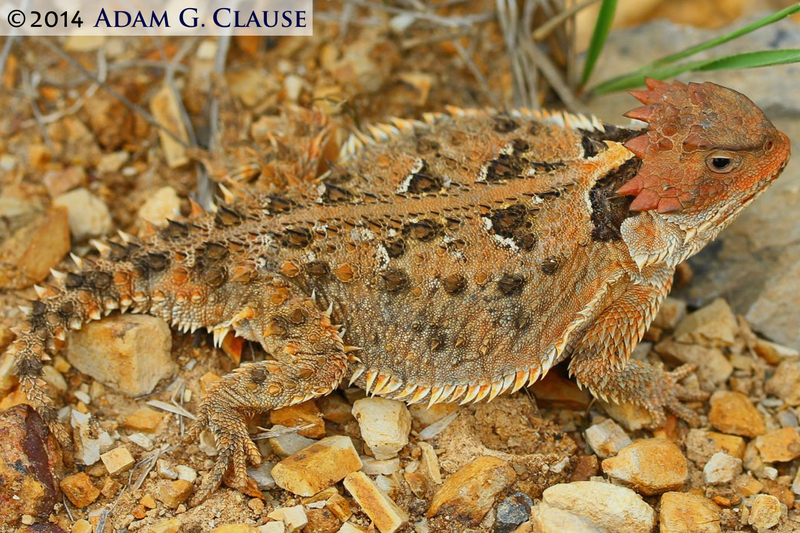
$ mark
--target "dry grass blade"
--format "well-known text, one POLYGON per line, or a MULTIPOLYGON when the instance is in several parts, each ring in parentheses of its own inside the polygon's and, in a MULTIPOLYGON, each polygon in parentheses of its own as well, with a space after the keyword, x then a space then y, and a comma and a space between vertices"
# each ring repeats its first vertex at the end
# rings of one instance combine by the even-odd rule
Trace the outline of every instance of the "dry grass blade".
POLYGON ((584 0, 570 6, 549 19, 535 30, 532 35, 533 41, 540 42, 546 38, 559 26, 582 10, 601 0, 584 0))
POLYGON ((45 38, 37 38, 38 41, 51 51, 66 61, 84 75, 88 79, 96 83, 113 96, 129 109, 144 118, 149 124, 163 132, 184 147, 189 147, 186 143, 170 130, 166 128, 153 118, 154 117, 140 106, 132 102, 120 93, 86 69, 81 63, 45 38))
POLYGON ((307 429, 314 427, 313 423, 301 426, 281 428, 279 429, 274 429, 266 430, 260 427, 258 428, 266 431, 251 436, 251 440, 261 440, 279 437, 288 434, 294 434, 307 429))
POLYGON ((171 413, 179 416, 188 418, 196 421, 197 417, 182 407, 178 405, 173 404, 158 400, 150 400, 145 403, 151 406, 171 413))

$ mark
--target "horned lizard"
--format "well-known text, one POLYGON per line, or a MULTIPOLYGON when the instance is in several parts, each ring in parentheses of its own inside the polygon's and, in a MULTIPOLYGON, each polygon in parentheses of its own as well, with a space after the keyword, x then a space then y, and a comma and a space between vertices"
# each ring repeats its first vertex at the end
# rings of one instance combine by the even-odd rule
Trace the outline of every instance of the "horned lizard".
POLYGON ((53 274, 53 286, 42 287, 12 348, 23 390, 64 445, 70 441, 44 391, 41 367, 67 332, 118 310, 160 316, 182 332, 208 328, 220 342, 229 331, 262 345, 268 359, 243 365, 212 387, 199 406, 189 440, 206 427, 214 433, 219 454, 195 501, 202 500, 225 479, 236 487, 246 485, 246 462, 260 463, 259 451, 250 439, 244 417, 326 395, 344 382, 356 383, 372 394, 413 402, 474 402, 527 386, 565 358, 578 383, 604 399, 630 401, 649 410, 656 426, 664 422, 666 410, 693 424, 699 416, 680 402, 701 396, 678 383, 693 370, 688 365, 669 372, 629 357, 669 291, 675 266, 704 247, 780 174, 789 157, 790 143, 743 94, 712 84, 648 82, 648 89, 631 93, 645 105, 625 115, 650 124, 643 130, 614 127, 590 118, 561 112, 461 110, 426 115, 422 121, 398 120, 357 133, 345 146, 340 161, 315 183, 290 185, 282 193, 229 202, 208 213, 195 206, 192 216, 146 236, 94 242, 100 255, 77 260, 75 272, 53 274))

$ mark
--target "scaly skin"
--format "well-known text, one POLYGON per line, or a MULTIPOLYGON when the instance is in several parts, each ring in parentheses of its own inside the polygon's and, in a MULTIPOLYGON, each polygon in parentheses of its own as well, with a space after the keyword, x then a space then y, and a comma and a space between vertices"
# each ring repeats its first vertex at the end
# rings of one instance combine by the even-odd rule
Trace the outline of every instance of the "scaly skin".
POLYGON ((79 261, 76 273, 55 274, 54 287, 43 288, 13 346, 23 389, 64 445, 70 441, 42 387, 42 365, 68 331, 116 310, 158 315, 183 332, 207 327, 220 342, 228 331, 260 344, 268 355, 264 361, 247 364, 222 379, 203 399, 190 439, 207 427, 215 434, 220 457, 194 501, 205 499, 224 478, 237 487, 246 484, 245 462, 261 460, 247 433, 245 417, 330 393, 347 377, 372 393, 413 402, 475 401, 518 389, 542 377, 555 363, 571 357, 570 371, 595 394, 616 401, 629 401, 647 408, 658 426, 669 410, 693 424, 699 417, 680 402, 701 397, 677 384, 692 368, 682 367, 671 373, 628 358, 669 290, 675 266, 702 248, 777 177, 789 158, 789 142, 745 96, 712 84, 668 84, 648 80, 649 90, 634 92, 646 105, 628 115, 651 123, 645 132, 621 129, 567 114, 451 110, 419 122, 399 120, 356 135, 345 148, 339 162, 316 183, 301 182, 276 195, 226 204, 213 213, 194 212, 189 219, 137 239, 123 235, 123 242, 96 243, 101 257, 79 261))

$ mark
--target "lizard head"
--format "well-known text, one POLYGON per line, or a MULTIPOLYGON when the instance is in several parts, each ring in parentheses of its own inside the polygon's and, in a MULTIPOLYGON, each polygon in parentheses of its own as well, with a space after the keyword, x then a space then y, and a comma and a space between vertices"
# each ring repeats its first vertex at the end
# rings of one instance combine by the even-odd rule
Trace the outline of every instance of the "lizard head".
POLYGON ((629 208, 633 211, 654 211, 684 227, 697 227, 709 222, 716 226, 725 226, 739 212, 774 181, 786 165, 790 154, 790 142, 787 136, 776 129, 759 108, 745 96, 733 90, 711 83, 669 83, 646 79, 648 90, 635 90, 630 93, 645 105, 628 112, 625 116, 647 122, 649 126, 643 134, 627 141, 625 147, 643 160, 638 174, 618 190, 618 194, 635 196, 629 208))

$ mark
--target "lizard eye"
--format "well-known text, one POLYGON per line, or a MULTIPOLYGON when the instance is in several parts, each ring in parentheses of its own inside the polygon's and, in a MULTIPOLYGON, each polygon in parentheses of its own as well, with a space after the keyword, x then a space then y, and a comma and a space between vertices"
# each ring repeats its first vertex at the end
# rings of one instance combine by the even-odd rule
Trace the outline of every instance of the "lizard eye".
POLYGON ((724 152, 717 152, 710 155, 706 160, 707 167, 712 171, 716 173, 728 173, 739 165, 740 159, 732 154, 724 152))

